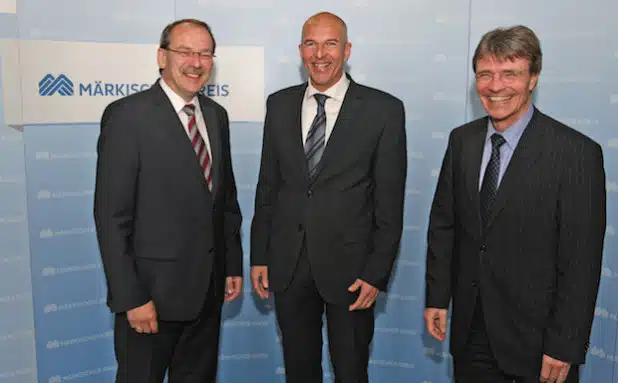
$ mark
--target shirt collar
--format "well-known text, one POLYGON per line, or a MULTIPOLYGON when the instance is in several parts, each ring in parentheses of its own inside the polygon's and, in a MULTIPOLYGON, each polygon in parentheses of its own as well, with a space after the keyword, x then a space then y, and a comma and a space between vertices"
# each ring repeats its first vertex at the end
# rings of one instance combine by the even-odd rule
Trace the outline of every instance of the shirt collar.
POLYGON ((510 149, 514 150, 525 129, 531 120, 534 112, 534 107, 530 104, 525 114, 517 121, 503 132, 499 132, 494 128, 490 117, 488 120, 488 125, 486 138, 486 142, 489 141, 491 136, 495 133, 502 135, 510 149))
POLYGON ((308 85, 305 94, 305 100, 312 98, 316 93, 324 94, 333 99, 339 102, 343 102, 345 95, 350 84, 350 81, 345 73, 344 73, 338 81, 332 86, 325 91, 322 92, 317 90, 311 83, 311 81, 308 81, 308 85))
POLYGON ((188 103, 184 101, 184 99, 171 89, 167 83, 161 77, 160 82, 161 87, 165 93, 168 97, 173 107, 177 114, 181 113, 184 106, 188 104, 192 104, 196 107, 196 111, 200 110, 199 101, 197 95, 188 103))

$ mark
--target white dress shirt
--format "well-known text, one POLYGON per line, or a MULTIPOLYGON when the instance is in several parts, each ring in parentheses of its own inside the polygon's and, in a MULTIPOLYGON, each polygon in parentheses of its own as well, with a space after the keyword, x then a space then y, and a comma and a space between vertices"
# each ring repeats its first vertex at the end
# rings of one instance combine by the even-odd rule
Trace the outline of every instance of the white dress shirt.
POLYGON ((326 125, 325 130, 325 147, 333 129, 344 100, 345 95, 349 87, 350 81, 344 73, 340 80, 330 88, 323 92, 319 91, 313 87, 310 80, 305 92, 302 105, 302 142, 304 147, 305 141, 312 123, 317 113, 317 101, 314 96, 317 92, 328 96, 325 102, 326 125))
POLYGON ((202 137, 212 162, 213 159, 208 136, 204 119, 202 115, 198 97, 196 95, 190 102, 186 102, 166 84, 162 77, 160 80, 160 84, 163 90, 168 97, 181 122, 184 127, 189 139, 190 135, 188 129, 190 118, 183 110, 183 107, 188 104, 191 104, 195 106, 195 113, 197 128, 202 137))

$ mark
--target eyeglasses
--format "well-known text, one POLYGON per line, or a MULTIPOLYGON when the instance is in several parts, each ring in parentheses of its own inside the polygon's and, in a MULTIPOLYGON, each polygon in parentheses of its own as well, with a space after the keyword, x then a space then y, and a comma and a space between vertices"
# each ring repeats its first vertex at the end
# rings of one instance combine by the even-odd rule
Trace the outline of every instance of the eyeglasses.
POLYGON ((529 70, 527 69, 523 69, 519 70, 507 70, 495 73, 484 71, 476 73, 476 82, 484 84, 489 83, 497 77, 500 81, 506 84, 510 84, 515 82, 523 74, 529 70))
POLYGON ((307 40, 302 42, 302 46, 303 48, 314 49, 319 49, 317 48, 321 47, 324 49, 333 49, 337 48, 340 44, 339 41, 335 40, 329 40, 321 44, 313 40, 307 40))
POLYGON ((216 57, 213 52, 209 51, 203 51, 199 52, 188 50, 182 49, 184 50, 177 50, 169 48, 164 48, 165 50, 176 53, 180 55, 182 59, 187 59, 192 58, 196 56, 201 60, 211 60, 215 57, 216 57))

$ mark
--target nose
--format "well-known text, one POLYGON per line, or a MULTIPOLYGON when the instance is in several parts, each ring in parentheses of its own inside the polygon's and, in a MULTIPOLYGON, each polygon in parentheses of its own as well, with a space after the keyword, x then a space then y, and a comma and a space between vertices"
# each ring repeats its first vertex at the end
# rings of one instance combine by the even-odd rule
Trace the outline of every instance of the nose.
POLYGON ((497 92, 504 88, 504 87, 503 83, 499 77, 500 76, 494 76, 490 81, 487 86, 489 90, 493 92, 497 92))
POLYGON ((192 67, 199 68, 202 66, 202 62, 199 55, 197 54, 192 54, 189 63, 190 63, 192 67))
POLYGON ((317 58, 320 58, 324 56, 324 54, 325 50, 323 45, 321 44, 317 44, 316 52, 315 54, 317 58))

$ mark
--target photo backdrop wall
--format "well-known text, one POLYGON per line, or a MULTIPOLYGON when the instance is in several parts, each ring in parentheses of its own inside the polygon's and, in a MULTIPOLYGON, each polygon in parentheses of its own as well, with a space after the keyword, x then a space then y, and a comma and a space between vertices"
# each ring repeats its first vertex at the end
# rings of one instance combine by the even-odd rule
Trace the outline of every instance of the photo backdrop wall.
MULTIPOLYGON (((618 314, 618 205, 618 24, 614 20, 618 7, 614 0, 561 0, 502 2, 484 0, 353 0, 304 2, 296 0, 55 0, 0 0, 0 383, 112 382, 116 367, 112 347, 112 318, 105 304, 105 286, 95 236, 92 215, 96 139, 103 107, 110 101, 150 86, 157 79, 156 48, 161 30, 168 22, 185 17, 201 18, 211 24, 218 44, 216 73, 206 92, 230 111, 233 159, 244 223, 243 234, 248 276, 248 241, 259 162, 265 97, 276 90, 304 81, 297 47, 305 18, 323 9, 336 13, 347 22, 353 51, 347 67, 356 81, 388 91, 405 102, 409 158, 403 239, 389 294, 380 296, 370 368, 371 382, 450 383, 451 363, 447 345, 432 341, 425 332, 422 318, 425 239, 429 208, 450 129, 483 115, 475 97, 470 57, 482 33, 501 25, 526 24, 538 32, 544 52, 544 66, 534 101, 541 110, 594 138, 603 146, 607 174, 608 220, 603 275, 587 362, 582 374, 584 383, 616 382, 618 314)), ((243 298, 224 307, 219 382, 284 382, 284 370, 271 301, 259 302, 251 294, 247 278, 243 298)), ((326 382, 333 382, 325 353, 326 382)))

